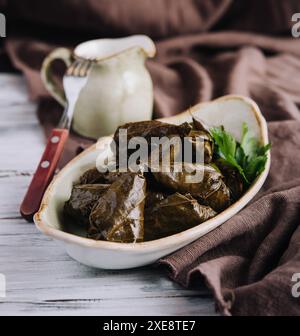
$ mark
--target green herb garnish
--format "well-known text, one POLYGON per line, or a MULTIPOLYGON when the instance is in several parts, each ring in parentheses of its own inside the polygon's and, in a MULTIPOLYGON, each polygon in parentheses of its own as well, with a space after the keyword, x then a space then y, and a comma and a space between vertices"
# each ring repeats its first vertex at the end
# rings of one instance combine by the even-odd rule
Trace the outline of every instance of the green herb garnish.
POLYGON ((241 143, 237 142, 229 132, 226 132, 223 126, 211 128, 210 131, 216 146, 215 153, 229 164, 237 169, 243 178, 246 184, 251 184, 256 177, 264 170, 267 159, 266 153, 272 145, 268 144, 262 147, 257 140, 249 131, 246 123, 243 123, 241 143))

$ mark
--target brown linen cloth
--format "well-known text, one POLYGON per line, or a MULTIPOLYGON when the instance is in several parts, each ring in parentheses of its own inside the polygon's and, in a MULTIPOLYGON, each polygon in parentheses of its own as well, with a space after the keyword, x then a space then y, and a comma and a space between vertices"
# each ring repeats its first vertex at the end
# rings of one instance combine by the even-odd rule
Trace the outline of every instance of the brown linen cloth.
POLYGON ((270 174, 262 190, 248 206, 223 225, 191 244, 160 261, 161 264, 169 266, 171 278, 185 286, 189 286, 204 280, 215 296, 218 308, 224 314, 247 315, 300 315, 300 304, 299 299, 292 296, 291 289, 293 285, 292 278, 293 273, 300 273, 300 167, 298 163, 300 159, 300 122, 295 121, 269 122, 270 137, 272 142, 272 162, 270 174))
MULTIPOLYGON (((61 108, 48 95, 40 80, 39 72, 42 60, 50 50, 58 46, 72 47, 82 41, 92 38, 122 36, 138 33, 145 33, 155 39, 158 52, 157 57, 147 63, 155 85, 155 104, 154 117, 168 116, 179 112, 200 101, 206 101, 224 94, 234 93, 247 95, 256 100, 268 122, 272 144, 272 162, 271 171, 263 189, 247 207, 220 227, 188 246, 160 261, 160 265, 167 265, 173 279, 185 286, 194 286, 206 283, 216 298, 217 307, 225 315, 300 315, 300 300, 292 296, 292 274, 300 272, 300 231, 299 227, 300 173, 300 116, 298 107, 300 103, 300 39, 291 38, 292 14, 300 11, 300 1, 247 0, 243 1, 219 0, 117 0, 113 1, 93 0, 82 2, 69 0, 42 2, 38 0, 0 0, 0 11, 7 13, 7 20, 10 24, 4 47, 14 66, 25 74, 31 98, 40 101, 38 116, 47 131, 56 124, 61 114, 61 108)), ((68 148, 74 149, 78 144, 78 139, 74 138, 68 148)))

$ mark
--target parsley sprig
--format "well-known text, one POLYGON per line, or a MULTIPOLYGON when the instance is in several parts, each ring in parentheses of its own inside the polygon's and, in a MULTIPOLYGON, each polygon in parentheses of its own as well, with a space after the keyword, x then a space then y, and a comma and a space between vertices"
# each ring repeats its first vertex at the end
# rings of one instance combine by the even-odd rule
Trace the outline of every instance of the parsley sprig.
POLYGON ((246 123, 243 123, 242 130, 242 136, 241 143, 237 142, 231 134, 225 130, 223 126, 219 127, 214 127, 209 130, 215 143, 215 153, 229 164, 237 169, 243 178, 246 184, 251 184, 256 177, 264 170, 267 159, 267 152, 271 147, 270 143, 262 147, 258 141, 249 131, 246 123))

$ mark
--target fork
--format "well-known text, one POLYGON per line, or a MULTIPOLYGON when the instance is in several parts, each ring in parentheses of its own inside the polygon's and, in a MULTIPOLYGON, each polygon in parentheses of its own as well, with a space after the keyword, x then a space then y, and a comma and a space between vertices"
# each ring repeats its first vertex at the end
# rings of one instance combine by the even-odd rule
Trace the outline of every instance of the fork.
POLYGON ((51 132, 41 159, 39 163, 22 203, 20 207, 20 214, 28 221, 33 221, 33 216, 38 210, 45 191, 52 179, 55 173, 56 168, 63 151, 64 147, 69 135, 69 131, 71 127, 74 110, 78 97, 81 91, 86 84, 91 67, 91 62, 89 61, 75 60, 67 70, 67 71, 63 78, 63 85, 67 101, 67 105, 64 111, 57 128, 54 128, 51 132))

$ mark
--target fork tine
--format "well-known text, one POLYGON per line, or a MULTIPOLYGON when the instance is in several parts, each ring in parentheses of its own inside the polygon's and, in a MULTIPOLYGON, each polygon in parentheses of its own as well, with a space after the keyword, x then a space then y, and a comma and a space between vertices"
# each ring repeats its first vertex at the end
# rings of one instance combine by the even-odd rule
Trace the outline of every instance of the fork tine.
POLYGON ((77 65, 76 63, 78 62, 76 61, 75 60, 67 70, 66 75, 68 76, 72 76, 74 75, 74 71, 77 65))
POLYGON ((92 62, 86 61, 82 63, 80 68, 79 75, 80 76, 82 77, 87 76, 88 73, 91 65, 91 63, 92 62))
POLYGON ((73 76, 75 76, 79 77, 80 69, 82 65, 82 61, 76 61, 75 64, 74 70, 73 72, 73 76))
POLYGON ((92 62, 88 61, 75 60, 72 64, 68 69, 66 75, 70 76, 81 77, 85 77, 88 73, 90 69, 91 65, 91 63, 92 62))

